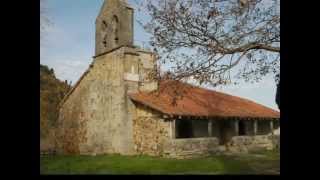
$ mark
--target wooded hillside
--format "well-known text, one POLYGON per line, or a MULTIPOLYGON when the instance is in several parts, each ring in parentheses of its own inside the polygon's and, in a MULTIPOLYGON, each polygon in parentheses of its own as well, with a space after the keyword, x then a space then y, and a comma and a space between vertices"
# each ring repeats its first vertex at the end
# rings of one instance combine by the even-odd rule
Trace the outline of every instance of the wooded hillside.
POLYGON ((55 127, 58 116, 58 104, 70 89, 71 87, 67 81, 62 81, 56 78, 53 69, 50 69, 46 66, 40 64, 40 135, 41 149, 45 148, 46 144, 52 144, 53 133, 52 133, 55 127))

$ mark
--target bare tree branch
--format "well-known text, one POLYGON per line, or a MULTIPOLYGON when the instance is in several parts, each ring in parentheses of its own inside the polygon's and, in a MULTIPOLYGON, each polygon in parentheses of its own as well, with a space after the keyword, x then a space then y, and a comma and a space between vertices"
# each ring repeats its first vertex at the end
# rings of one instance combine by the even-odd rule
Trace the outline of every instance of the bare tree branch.
POLYGON ((165 63, 168 61, 175 63, 169 76, 179 79, 183 79, 192 78, 197 80, 201 83, 208 83, 214 85, 224 84, 231 79, 230 71, 241 64, 242 60, 248 65, 238 72, 242 72, 236 77, 247 79, 253 78, 258 79, 268 73, 279 73, 279 58, 273 56, 280 53, 280 21, 279 0, 222 0, 218 1, 206 0, 199 1, 195 0, 160 0, 158 1, 148 1, 143 4, 151 19, 144 27, 147 31, 153 35, 151 43, 155 50, 160 56, 161 62, 165 63), (233 62, 233 57, 237 57, 237 61, 233 62))

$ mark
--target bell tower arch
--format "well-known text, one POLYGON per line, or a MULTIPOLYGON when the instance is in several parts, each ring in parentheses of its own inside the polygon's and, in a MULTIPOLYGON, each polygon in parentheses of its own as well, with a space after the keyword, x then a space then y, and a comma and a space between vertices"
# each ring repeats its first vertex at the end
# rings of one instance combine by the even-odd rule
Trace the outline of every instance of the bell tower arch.
POLYGON ((128 4, 126 0, 105 0, 104 3, 96 20, 96 38, 95 55, 97 56, 104 53, 121 46, 133 46, 133 20, 134 10, 128 4))

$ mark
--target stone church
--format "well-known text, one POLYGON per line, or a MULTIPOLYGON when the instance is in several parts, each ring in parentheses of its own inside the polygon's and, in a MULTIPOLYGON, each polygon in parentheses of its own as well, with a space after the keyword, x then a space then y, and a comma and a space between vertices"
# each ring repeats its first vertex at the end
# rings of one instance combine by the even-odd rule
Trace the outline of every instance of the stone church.
POLYGON ((86 72, 81 77, 72 89, 61 102, 56 139, 57 152, 63 154, 86 154, 90 155, 114 153, 126 155, 132 155, 143 154, 168 157, 183 158, 197 155, 201 156, 225 151, 236 152, 248 151, 261 148, 275 148, 277 144, 272 131, 279 127, 279 112, 245 99, 179 82, 169 81, 158 81, 148 79, 148 75, 156 66, 156 56, 152 52, 135 47, 133 38, 134 22, 134 9, 124 0, 106 0, 96 20, 96 34, 95 55, 92 63, 86 72), (182 92, 182 98, 177 98, 175 94, 176 88, 182 92))

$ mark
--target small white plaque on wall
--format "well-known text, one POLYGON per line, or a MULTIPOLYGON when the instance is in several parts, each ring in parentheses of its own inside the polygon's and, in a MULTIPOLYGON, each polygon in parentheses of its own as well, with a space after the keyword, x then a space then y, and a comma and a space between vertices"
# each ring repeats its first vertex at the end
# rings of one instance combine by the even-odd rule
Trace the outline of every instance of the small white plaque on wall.
POLYGON ((132 81, 139 82, 139 74, 125 73, 124 76, 124 80, 132 81))

